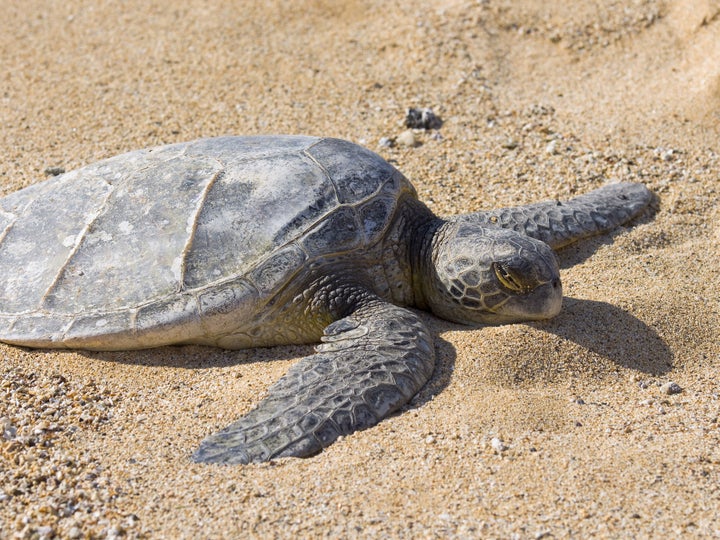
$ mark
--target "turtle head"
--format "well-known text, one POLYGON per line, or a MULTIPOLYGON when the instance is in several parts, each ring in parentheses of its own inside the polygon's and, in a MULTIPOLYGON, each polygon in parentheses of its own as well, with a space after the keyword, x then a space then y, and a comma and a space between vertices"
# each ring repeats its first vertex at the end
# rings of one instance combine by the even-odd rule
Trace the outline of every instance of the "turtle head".
POLYGON ((551 318, 559 313, 562 301, 562 291, 557 260, 552 250, 547 244, 511 230, 484 227, 479 224, 449 221, 442 224, 433 234, 423 267, 427 270, 418 283, 423 297, 433 313, 445 319, 466 324, 497 324, 551 318))

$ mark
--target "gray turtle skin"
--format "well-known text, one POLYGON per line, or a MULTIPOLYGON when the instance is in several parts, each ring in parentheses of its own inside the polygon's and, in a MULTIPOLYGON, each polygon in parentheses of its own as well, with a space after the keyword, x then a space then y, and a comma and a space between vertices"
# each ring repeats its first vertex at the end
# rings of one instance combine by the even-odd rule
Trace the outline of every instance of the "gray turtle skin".
POLYGON ((269 391, 267 397, 237 422, 204 440, 192 458, 200 462, 246 463, 286 456, 306 457, 321 451, 339 437, 372 426, 407 403, 432 375, 435 355, 431 334, 411 306, 463 324, 493 324, 550 318, 559 312, 563 295, 554 248, 610 230, 640 214, 653 195, 641 184, 610 184, 566 202, 554 201, 440 219, 417 199, 414 188, 402 174, 375 153, 338 139, 290 136, 212 138, 126 153, 39 183, 0 199, 0 341, 21 346, 118 350, 194 343, 230 349, 319 342, 315 353, 299 360, 269 391))

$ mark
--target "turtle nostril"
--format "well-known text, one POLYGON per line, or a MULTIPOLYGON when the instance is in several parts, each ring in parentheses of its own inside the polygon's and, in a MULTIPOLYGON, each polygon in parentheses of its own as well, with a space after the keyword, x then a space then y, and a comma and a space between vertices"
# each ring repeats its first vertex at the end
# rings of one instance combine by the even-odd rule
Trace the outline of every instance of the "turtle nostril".
POLYGON ((556 289, 560 287, 560 279, 558 278, 554 278, 556 279, 553 279, 551 284, 553 289, 556 289))

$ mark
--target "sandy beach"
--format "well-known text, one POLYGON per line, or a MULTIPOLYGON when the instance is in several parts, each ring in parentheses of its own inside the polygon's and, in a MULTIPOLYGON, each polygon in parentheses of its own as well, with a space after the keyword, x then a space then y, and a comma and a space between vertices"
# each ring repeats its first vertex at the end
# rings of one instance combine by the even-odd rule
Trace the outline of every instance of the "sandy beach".
POLYGON ((0 538, 720 538, 720 204, 720 2, 716 0, 620 0, 607 2, 518 0, 362 2, 358 1, 186 2, 0 0, 0 197, 45 179, 47 168, 73 169, 128 150, 225 134, 302 134, 341 137, 376 151, 405 174, 431 209, 440 216, 577 195, 612 181, 643 182, 657 195, 653 208, 625 227, 562 249, 559 256, 565 296, 562 314, 549 321, 475 329, 422 315, 436 337, 437 365, 432 379, 400 414, 341 440, 316 457, 242 466, 195 465, 189 458, 201 440, 249 410, 311 345, 235 351, 193 346, 110 353, 34 350, 0 344, 0 538), (414 145, 403 144, 407 108, 428 106, 443 120, 439 129, 413 131, 414 145))

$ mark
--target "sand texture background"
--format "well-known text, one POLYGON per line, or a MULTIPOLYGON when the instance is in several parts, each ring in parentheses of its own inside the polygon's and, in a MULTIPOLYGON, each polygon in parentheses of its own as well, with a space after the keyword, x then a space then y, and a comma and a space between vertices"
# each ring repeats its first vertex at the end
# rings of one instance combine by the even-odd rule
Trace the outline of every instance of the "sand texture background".
POLYGON ((0 0, 0 196, 42 180, 47 167, 73 168, 131 149, 222 134, 299 133, 342 137, 369 147, 390 160, 413 181, 422 199, 441 215, 573 195, 616 179, 644 182, 658 195, 656 209, 618 231, 564 249, 559 255, 566 297, 562 314, 549 322, 470 329, 425 316, 436 337, 438 363, 433 378, 405 410, 376 427, 345 438, 312 459, 233 467, 196 465, 188 459, 200 440, 250 409, 295 360, 313 349, 303 346, 234 352, 196 346, 121 353, 50 352, 0 345, 0 538, 109 538, 334 537, 413 538, 720 537, 719 259, 720 255, 720 2, 714 0, 563 1, 559 0, 210 2, 0 0), (439 130, 415 132, 418 146, 380 147, 380 138, 402 134, 406 107, 431 107, 445 122, 439 130), (667 394, 670 381, 682 387, 681 393, 667 394))

